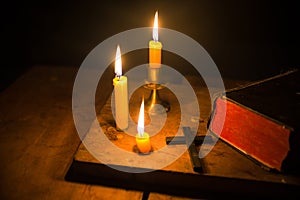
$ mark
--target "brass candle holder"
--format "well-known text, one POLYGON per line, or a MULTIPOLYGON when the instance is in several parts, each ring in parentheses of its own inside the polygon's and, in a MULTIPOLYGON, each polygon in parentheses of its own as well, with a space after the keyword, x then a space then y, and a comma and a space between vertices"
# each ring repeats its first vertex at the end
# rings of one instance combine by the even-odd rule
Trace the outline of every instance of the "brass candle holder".
POLYGON ((154 115, 161 114, 165 112, 169 112, 170 108, 170 104, 166 101, 161 99, 159 93, 159 91, 165 88, 165 86, 163 84, 159 83, 160 68, 153 68, 149 67, 148 73, 148 77, 149 81, 147 81, 144 87, 150 90, 151 90, 149 97, 145 100, 145 111, 152 115, 154 115))

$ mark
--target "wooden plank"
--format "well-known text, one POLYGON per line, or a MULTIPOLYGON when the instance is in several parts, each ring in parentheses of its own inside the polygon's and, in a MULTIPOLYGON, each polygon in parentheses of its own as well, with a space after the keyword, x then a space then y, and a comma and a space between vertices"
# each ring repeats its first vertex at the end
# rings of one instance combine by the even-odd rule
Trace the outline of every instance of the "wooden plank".
MULTIPOLYGON (((104 164, 75 161, 70 168, 69 172, 67 175, 67 180, 72 181, 77 181, 82 183, 86 183, 104 185, 111 187, 122 188, 130 190, 135 190, 160 193, 179 196, 197 198, 217 198, 227 196, 233 198, 241 198, 246 196, 253 198, 279 198, 277 197, 285 198, 299 195, 299 185, 286 184, 273 182, 241 179, 217 176, 212 176, 205 174, 184 173, 165 170, 157 170, 146 173, 129 173, 116 170, 104 164)), ((124 170, 130 167, 122 166, 124 170)))
MULTIPOLYGON (((157 193, 156 193, 153 192, 149 194, 148 200, 195 200, 195 198, 182 197, 169 195, 157 193)), ((197 199, 199 200, 198 197, 197 199)))

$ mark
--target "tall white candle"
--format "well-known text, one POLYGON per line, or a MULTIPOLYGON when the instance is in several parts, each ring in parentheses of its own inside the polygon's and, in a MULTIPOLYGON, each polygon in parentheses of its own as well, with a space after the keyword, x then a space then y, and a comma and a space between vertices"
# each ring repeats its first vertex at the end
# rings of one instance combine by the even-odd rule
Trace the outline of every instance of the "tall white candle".
POLYGON ((116 76, 113 80, 114 89, 115 101, 115 117, 117 129, 124 130, 128 128, 128 115, 129 111, 128 110, 128 94, 127 77, 122 75, 122 67, 121 54, 119 45, 118 45, 116 53, 115 66, 115 72, 116 76))

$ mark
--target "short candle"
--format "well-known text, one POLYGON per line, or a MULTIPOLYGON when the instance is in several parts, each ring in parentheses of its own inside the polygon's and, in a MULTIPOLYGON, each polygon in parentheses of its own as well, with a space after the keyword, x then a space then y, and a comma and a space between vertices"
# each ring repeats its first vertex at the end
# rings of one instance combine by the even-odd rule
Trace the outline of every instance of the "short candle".
POLYGON ((143 100, 140 109, 138 123, 137 129, 138 133, 136 136, 136 141, 137 147, 140 153, 142 153, 146 154, 150 152, 151 151, 151 147, 150 138, 148 133, 144 132, 144 98, 143 100))
POLYGON ((141 137, 138 133, 136 136, 136 141, 139 152, 144 153, 149 153, 151 149, 151 147, 149 135, 148 133, 144 132, 141 137))

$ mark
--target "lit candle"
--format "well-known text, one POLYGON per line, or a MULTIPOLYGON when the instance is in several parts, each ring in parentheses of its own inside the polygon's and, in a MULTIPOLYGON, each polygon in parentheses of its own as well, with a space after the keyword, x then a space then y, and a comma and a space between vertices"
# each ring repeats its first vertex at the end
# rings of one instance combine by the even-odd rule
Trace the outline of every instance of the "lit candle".
POLYGON ((138 148, 141 153, 149 153, 151 149, 150 138, 148 133, 144 132, 144 98, 143 100, 140 109, 138 121, 138 124, 137 128, 138 134, 136 136, 136 143, 138 148))
POLYGON ((152 33, 153 41, 152 39, 149 43, 149 63, 150 67, 149 72, 149 77, 150 81, 155 82, 159 81, 158 80, 158 73, 159 69, 161 66, 161 54, 162 44, 158 39, 158 12, 156 11, 154 19, 153 34, 152 33))
POLYGON ((122 65, 120 49, 119 45, 118 45, 116 53, 115 66, 115 77, 113 80, 115 99, 115 113, 116 123, 117 129, 124 130, 129 127, 128 126, 128 93, 127 82, 127 78, 126 76, 122 76, 122 65))

